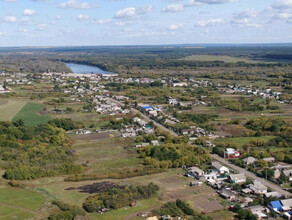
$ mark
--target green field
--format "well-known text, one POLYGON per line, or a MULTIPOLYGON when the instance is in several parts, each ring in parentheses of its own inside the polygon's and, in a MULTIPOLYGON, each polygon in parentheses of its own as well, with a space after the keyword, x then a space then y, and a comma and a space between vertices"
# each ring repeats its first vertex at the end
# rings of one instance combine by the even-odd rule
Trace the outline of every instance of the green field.
POLYGON ((89 216, 91 220, 114 220, 112 219, 118 220, 122 220, 126 217, 134 213, 138 212, 157 206, 161 204, 158 200, 157 198, 153 198, 146 200, 138 201, 135 207, 128 207, 122 208, 118 210, 111 211, 108 213, 104 215, 101 215, 97 213, 91 214, 89 216))
POLYGON ((274 138, 274 136, 262 136, 260 137, 247 137, 231 138, 219 139, 215 142, 216 144, 223 143, 228 143, 233 145, 239 148, 246 144, 250 143, 249 142, 258 140, 262 141, 266 141, 270 140, 274 138))
POLYGON ((25 106, 26 102, 22 101, 10 100, 5 100, 1 99, 0 102, 0 113, 1 111, 0 117, 0 121, 11 121, 16 114, 25 106))
POLYGON ((241 58, 228 56, 224 56, 208 55, 194 55, 183 58, 182 60, 191 61, 208 61, 212 62, 216 61, 220 61, 228 63, 246 62, 247 63, 259 63, 259 61, 251 60, 247 58, 241 58))
POLYGON ((45 198, 40 194, 39 193, 27 190, 13 188, 1 188, 0 191, 0 219, 26 219, 34 217, 37 213, 37 209, 38 209, 43 206, 45 202, 45 198))
POLYGON ((79 158, 78 161, 82 164, 87 162, 88 169, 88 173, 105 172, 111 171, 128 167, 134 167, 140 164, 141 159, 137 158, 138 154, 132 149, 133 144, 134 144, 132 140, 116 138, 108 138, 110 139, 79 141, 73 148, 76 152, 79 158), (129 149, 124 149, 124 147, 129 147, 129 149))
POLYGON ((20 120, 18 119, 23 119, 26 125, 30 126, 34 125, 43 124, 47 123, 50 119, 50 117, 46 115, 41 115, 38 113, 42 112, 45 106, 41 104, 31 103, 27 103, 15 116, 12 120, 13 121, 20 120))

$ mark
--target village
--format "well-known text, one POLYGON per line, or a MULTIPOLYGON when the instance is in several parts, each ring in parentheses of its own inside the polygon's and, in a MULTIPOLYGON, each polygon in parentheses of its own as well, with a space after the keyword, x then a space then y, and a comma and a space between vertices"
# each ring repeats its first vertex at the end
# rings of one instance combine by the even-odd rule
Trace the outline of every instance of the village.
MULTIPOLYGON (((83 112, 92 111, 100 115, 106 115, 115 116, 115 126, 99 130, 80 129, 75 133, 81 135, 96 132, 105 132, 114 130, 122 138, 132 138, 137 140, 133 148, 137 149, 163 145, 164 136, 158 135, 156 131, 157 123, 165 131, 176 136, 183 136, 188 139, 188 144, 195 145, 203 139, 202 146, 210 150, 210 154, 216 154, 214 141, 219 138, 225 138, 195 124, 179 130, 174 129, 173 125, 181 123, 180 119, 168 111, 169 108, 200 106, 207 106, 211 103, 206 99, 191 101, 182 101, 168 95, 166 103, 144 103, 134 102, 125 93, 108 91, 108 83, 134 84, 143 85, 159 82, 165 87, 186 89, 197 88, 209 88, 215 87, 222 94, 239 94, 249 97, 254 96, 266 99, 275 99, 279 103, 288 103, 284 100, 280 100, 281 92, 266 88, 256 88, 249 86, 215 84, 208 80, 202 80, 170 78, 163 77, 158 79, 142 78, 122 78, 116 75, 81 74, 77 75, 52 73, 45 73, 41 75, 27 75, 18 73, 12 74, 2 73, 2 77, 6 77, 4 83, 0 88, 0 93, 8 93, 13 92, 15 87, 21 85, 31 85, 36 82, 54 84, 54 90, 64 94, 64 99, 74 102, 87 102, 88 106, 83 108, 83 112), (147 140, 138 137, 142 135, 154 135, 147 140), (124 117, 128 115, 135 115, 125 122, 124 117)), ((292 168, 291 164, 280 162, 273 157, 269 157, 258 159, 252 156, 242 157, 242 151, 230 147, 225 149, 221 158, 246 170, 242 173, 214 159, 208 167, 203 169, 196 165, 189 167, 184 167, 186 176, 190 178, 190 186, 199 186, 206 184, 216 190, 220 196, 230 202, 230 208, 237 204, 257 215, 259 219, 268 219, 280 217, 292 220, 292 204, 291 193, 281 190, 279 179, 285 183, 292 183, 292 168), (272 172, 270 176, 259 177, 260 180, 251 178, 246 172, 255 174, 262 172, 272 172), (273 189, 266 185, 261 179, 275 185, 273 189)), ((55 108, 50 111, 55 114, 65 114, 66 109, 55 108)))

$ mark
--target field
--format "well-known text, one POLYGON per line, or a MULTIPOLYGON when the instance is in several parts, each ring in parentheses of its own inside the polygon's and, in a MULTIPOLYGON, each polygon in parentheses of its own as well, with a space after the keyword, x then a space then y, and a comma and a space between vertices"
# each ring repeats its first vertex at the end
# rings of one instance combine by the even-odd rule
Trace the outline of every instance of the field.
POLYGON ((26 102, 19 100, 8 100, 0 99, 0 113, 1 111, 0 117, 0 121, 11 121, 18 112, 25 106, 26 102))
POLYGON ((45 106, 41 104, 32 103, 28 103, 13 117, 12 121, 15 121, 19 119, 23 119, 25 124, 29 126, 48 123, 47 122, 50 120, 50 117, 46 115, 40 115, 40 112, 42 112, 45 106))
POLYGON ((38 210, 43 206, 45 202, 45 198, 40 194, 39 193, 27 190, 10 188, 1 188, 0 191, 0 219, 26 219, 31 218, 38 214, 39 215, 41 214, 36 210, 38 210))
MULTIPOLYGON (((137 206, 132 208, 128 207, 113 211, 101 216, 98 214, 90 214, 90 219, 99 219, 103 220, 120 219, 134 219, 139 211, 148 211, 159 207, 163 204, 169 201, 173 201, 178 198, 189 202, 195 210, 209 213, 215 211, 225 210, 225 208, 222 204, 223 199, 218 196, 215 190, 206 185, 200 186, 190 187, 189 182, 193 179, 183 177, 183 169, 172 169, 167 172, 162 173, 119 180, 112 179, 106 181, 122 185, 145 185, 151 182, 155 183, 160 187, 159 196, 154 198, 137 202, 137 206)), ((80 206, 89 194, 87 193, 82 193, 77 190, 66 190, 70 187, 77 188, 81 186, 104 182, 106 180, 75 182, 64 182, 60 176, 55 178, 46 178, 38 180, 24 181, 23 183, 28 184, 33 188, 46 194, 51 199, 57 199, 69 204, 80 206)))
POLYGON ((111 171, 128 167, 135 167, 140 164, 140 159, 137 158, 138 154, 136 152, 132 147, 134 144, 131 139, 125 139, 113 138, 114 136, 112 133, 111 138, 105 139, 96 139, 93 134, 94 139, 88 139, 84 140, 80 134, 80 140, 76 140, 76 136, 75 138, 76 142, 73 148, 78 156, 78 162, 83 165, 85 162, 88 168, 87 173, 96 173, 100 172, 111 171))
POLYGON ((182 59, 188 61, 208 61, 212 62, 216 61, 220 61, 228 63, 246 62, 247 63, 259 63, 259 61, 252 60, 247 58, 240 58, 228 56, 224 56, 208 55, 191 55, 193 56, 189 56, 182 59))

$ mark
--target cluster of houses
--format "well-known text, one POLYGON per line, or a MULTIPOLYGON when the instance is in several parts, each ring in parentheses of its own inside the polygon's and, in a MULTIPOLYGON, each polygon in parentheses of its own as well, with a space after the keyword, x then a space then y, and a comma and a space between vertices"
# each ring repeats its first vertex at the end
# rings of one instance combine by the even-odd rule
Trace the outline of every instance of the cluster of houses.
POLYGON ((220 83, 218 87, 221 87, 221 92, 227 93, 230 94, 242 94, 255 96, 259 96, 263 98, 273 99, 271 98, 279 99, 281 92, 272 91, 270 88, 266 89, 265 88, 261 88, 257 89, 258 88, 253 88, 251 85, 247 86, 233 85, 221 86, 220 83))
POLYGON ((186 171, 185 175, 193 178, 197 180, 190 182, 190 186, 200 186, 205 182, 212 187, 217 190, 218 194, 225 199, 232 202, 239 203, 243 209, 249 209, 252 213, 257 215, 259 219, 268 219, 269 213, 274 210, 278 215, 290 220, 292 219, 292 199, 282 199, 281 201, 282 196, 277 192, 270 192, 266 186, 262 184, 262 182, 257 180, 251 181, 249 179, 249 184, 246 182, 248 181, 246 177, 243 173, 236 174, 231 172, 228 167, 224 166, 218 162, 214 161, 216 162, 212 162, 212 170, 208 172, 204 171, 198 167, 191 167, 186 171), (258 195, 268 198, 277 198, 281 199, 270 202, 267 206, 255 205, 257 206, 249 206, 254 200, 258 195), (243 184, 246 186, 238 189, 233 187, 232 188, 233 184, 243 184))
POLYGON ((94 109, 97 113, 102 114, 116 115, 117 114, 127 114, 131 111, 130 110, 126 108, 124 109, 118 104, 114 102, 106 96, 96 95, 93 100, 92 103, 94 107, 94 109))
MULTIPOLYGON (((136 118, 133 118, 134 123, 135 124, 126 126, 126 128, 120 130, 121 136, 121 137, 126 138, 131 137, 135 137, 142 134, 154 134, 155 132, 154 128, 149 125, 146 121, 138 117, 134 117, 136 118)), ((138 147, 137 145, 136 147, 138 147)))
MULTIPOLYGON (((274 174, 273 179, 278 179, 282 173, 289 179, 289 182, 292 182, 292 166, 289 164, 279 163, 275 163, 275 161, 276 161, 274 157, 269 157, 261 159, 273 165, 269 167, 274 170, 274 174)), ((245 158, 242 160, 244 165, 247 166, 251 165, 255 167, 255 163, 259 160, 255 158, 250 156, 250 157, 245 158)))

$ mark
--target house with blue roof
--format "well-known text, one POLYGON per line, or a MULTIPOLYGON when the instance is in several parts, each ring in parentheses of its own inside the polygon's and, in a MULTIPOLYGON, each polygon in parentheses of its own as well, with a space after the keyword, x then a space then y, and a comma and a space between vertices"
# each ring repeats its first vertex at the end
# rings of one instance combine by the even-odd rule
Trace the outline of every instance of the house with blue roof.
POLYGON ((282 203, 279 201, 272 201, 268 206, 269 209, 272 210, 277 211, 281 211, 282 209, 282 203))

